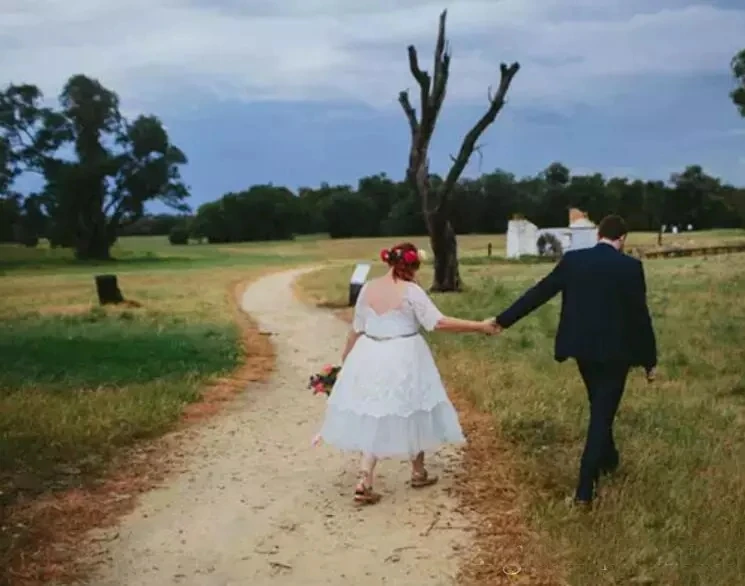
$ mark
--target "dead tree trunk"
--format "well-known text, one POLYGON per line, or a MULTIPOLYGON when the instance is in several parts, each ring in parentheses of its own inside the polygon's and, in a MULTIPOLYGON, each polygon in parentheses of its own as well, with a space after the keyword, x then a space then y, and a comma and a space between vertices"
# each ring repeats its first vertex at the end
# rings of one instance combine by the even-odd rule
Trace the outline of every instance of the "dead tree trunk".
POLYGON ((518 63, 500 65, 501 79, 496 93, 489 95, 489 106, 486 112, 465 136, 457 156, 452 157, 452 165, 443 183, 434 191, 430 191, 430 181, 428 151, 440 111, 445 98, 449 75, 450 53, 446 45, 445 31, 447 10, 440 14, 438 33, 434 57, 434 77, 420 68, 416 48, 412 45, 408 47, 409 68, 420 89, 420 116, 411 103, 408 91, 399 92, 399 101, 407 117, 411 134, 411 144, 406 177, 410 186, 420 197, 432 248, 435 271, 432 287, 433 292, 459 291, 461 287, 457 249, 457 239, 451 223, 452 191, 477 145, 477 141, 486 129, 493 123, 503 106, 512 80, 520 68, 518 63))
POLYGON ((461 290, 461 284, 457 251, 457 241, 455 232, 450 222, 446 220, 444 227, 436 227, 431 233, 430 238, 434 260, 434 275, 431 290, 438 292, 453 292, 461 290))

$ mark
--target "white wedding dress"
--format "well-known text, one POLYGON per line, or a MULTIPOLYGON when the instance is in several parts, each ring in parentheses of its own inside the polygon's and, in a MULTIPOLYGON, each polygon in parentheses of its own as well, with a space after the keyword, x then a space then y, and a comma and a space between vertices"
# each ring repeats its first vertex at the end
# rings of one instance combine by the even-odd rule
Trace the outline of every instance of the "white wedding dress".
POLYGON ((367 284, 361 290, 355 309, 353 328, 360 336, 345 361, 328 400, 325 419, 320 435, 323 441, 342 450, 358 451, 380 457, 404 456, 413 458, 421 451, 431 450, 444 443, 461 443, 465 441, 455 409, 449 400, 427 343, 419 333, 420 327, 431 332, 442 315, 422 288, 413 283, 406 283, 403 298, 398 306, 379 314, 366 302, 367 284))

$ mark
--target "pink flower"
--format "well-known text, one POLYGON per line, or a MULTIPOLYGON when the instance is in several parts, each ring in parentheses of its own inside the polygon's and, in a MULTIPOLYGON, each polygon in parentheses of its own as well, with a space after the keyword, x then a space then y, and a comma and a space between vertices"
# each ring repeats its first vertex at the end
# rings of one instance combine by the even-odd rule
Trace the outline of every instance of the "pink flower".
POLYGON ((331 365, 328 364, 323 366, 322 372, 327 375, 332 373, 334 367, 331 365))
POLYGON ((403 258, 404 262, 408 264, 412 264, 416 263, 419 259, 419 257, 416 251, 412 250, 408 250, 404 253, 403 258))

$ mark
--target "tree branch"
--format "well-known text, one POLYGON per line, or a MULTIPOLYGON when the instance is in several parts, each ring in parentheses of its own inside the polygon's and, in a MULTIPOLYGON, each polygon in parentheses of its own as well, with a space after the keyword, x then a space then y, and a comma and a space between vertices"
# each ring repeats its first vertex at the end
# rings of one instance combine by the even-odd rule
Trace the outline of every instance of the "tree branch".
POLYGON ((412 141, 414 140, 416 135, 419 131, 419 123, 417 119, 416 111, 413 107, 410 102, 408 91, 400 91, 398 100, 402 107, 407 117, 411 131, 412 137, 412 141))
POLYGON ((439 213, 444 212, 449 204, 449 195, 468 162, 476 146, 478 139, 483 133, 494 121, 504 105, 507 92, 514 77, 520 69, 519 63, 515 62, 508 66, 505 62, 500 65, 500 81, 498 89, 491 101, 487 112, 482 116, 465 136, 458 154, 440 189, 441 195, 437 211, 439 213))
POLYGON ((440 16, 434 55, 434 81, 429 106, 435 120, 444 101, 449 73, 450 55, 446 45, 446 22, 447 10, 444 10, 440 16))
POLYGON ((420 87, 420 93, 422 112, 422 123, 424 120, 425 116, 424 112, 429 99, 430 85, 431 82, 429 74, 421 69, 419 65, 417 52, 415 46, 411 45, 407 49, 408 53, 409 67, 412 74, 420 87))

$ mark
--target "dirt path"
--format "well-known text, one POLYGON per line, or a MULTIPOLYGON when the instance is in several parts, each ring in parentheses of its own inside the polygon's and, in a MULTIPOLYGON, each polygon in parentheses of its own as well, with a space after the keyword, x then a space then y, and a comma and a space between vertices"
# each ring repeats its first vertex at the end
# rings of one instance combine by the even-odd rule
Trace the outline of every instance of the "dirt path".
POLYGON ((144 495, 138 508, 113 533, 102 570, 89 584, 99 586, 144 586, 176 584, 200 586, 291 585, 382 585, 433 586, 454 584, 458 551, 467 545, 464 519, 454 511, 455 503, 450 494, 452 471, 459 463, 459 454, 446 449, 431 459, 431 468, 445 477, 436 488, 414 492, 407 487, 408 465, 392 460, 381 463, 378 485, 385 498, 378 506, 358 509, 351 503, 351 489, 357 469, 356 460, 327 447, 311 447, 311 440, 320 425, 325 402, 304 389, 308 375, 325 363, 337 362, 348 327, 329 313, 303 305, 293 297, 291 283, 303 271, 291 271, 266 277, 252 284, 245 292, 243 306, 273 338, 278 354, 277 371, 269 384, 249 390, 231 411, 204 427, 185 451, 191 454, 185 471, 162 488, 144 495))

